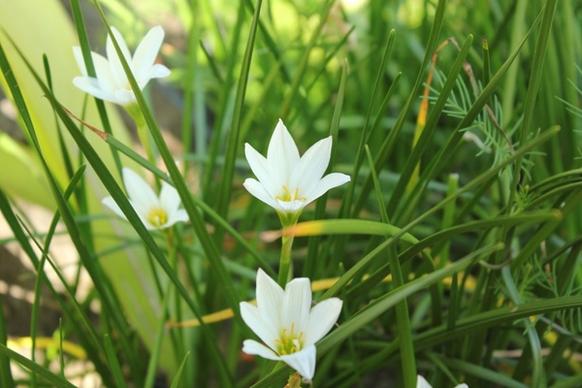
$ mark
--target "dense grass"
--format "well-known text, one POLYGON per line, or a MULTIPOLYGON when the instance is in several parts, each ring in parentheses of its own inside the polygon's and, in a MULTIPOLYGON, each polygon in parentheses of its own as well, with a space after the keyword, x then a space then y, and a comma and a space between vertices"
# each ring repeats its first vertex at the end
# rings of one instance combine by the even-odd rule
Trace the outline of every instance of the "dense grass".
POLYGON ((63 341, 79 345, 106 386, 283 386, 292 372, 286 365, 241 354, 241 340, 254 337, 239 315, 239 302, 255 298, 255 273, 259 267, 284 284, 286 269, 278 260, 291 248, 292 274, 311 278, 316 302, 334 296, 344 300, 338 325, 317 345, 318 359, 313 386, 415 386, 417 373, 439 388, 466 382, 471 386, 580 386, 582 326, 580 251, 582 247, 581 89, 582 7, 572 0, 374 1, 209 1, 143 2, 70 0, 66 16, 53 5, 29 4, 21 24, 31 23, 46 12, 46 25, 22 28, 10 22, 21 5, 11 5, 3 14, 0 53, 3 91, 15 105, 25 142, 17 145, 42 177, 35 194, 21 188, 18 164, 7 157, 0 188, 0 210, 14 236, 3 242, 17 242, 37 271, 30 326, 31 359, 11 350, 6 314, 0 314, 0 386, 14 385, 10 366, 28 371, 22 384, 68 386, 64 367, 77 359, 62 352, 63 341), (324 195, 304 211, 297 225, 283 229, 275 211, 249 195, 241 185, 251 175, 242 147, 246 141, 263 153, 278 119, 282 117, 302 152, 319 139, 332 135, 333 147, 329 170, 350 174, 351 182, 324 195), (178 27, 158 58, 173 70, 170 80, 141 91, 126 62, 122 63, 137 101, 130 114, 138 136, 133 141, 118 116, 123 108, 82 95, 67 81, 77 74, 69 46, 32 44, 47 29, 57 29, 64 42, 79 41, 90 75, 95 73, 89 51, 103 52, 105 36, 114 25, 133 43, 163 15, 178 27), (125 165, 151 173, 156 188, 164 181, 175 186, 190 221, 160 232, 148 230, 125 194, 119 174, 125 165), (62 274, 50 245, 58 225, 63 225, 79 257, 79 269, 88 272, 94 289, 85 299, 77 297, 77 285, 62 274), (53 335, 60 366, 48 366, 45 348, 37 349, 38 326, 41 287, 47 287, 59 306, 62 322, 53 335), (34 230, 15 200, 21 197, 48 207, 55 218, 41 230, 34 230), (161 124, 174 104, 180 109, 179 128, 170 128, 181 142, 181 154, 165 140, 161 124), (119 220, 98 203, 104 195, 111 195, 129 222, 119 220), (59 274, 59 284, 52 284, 43 269, 50 266, 59 274), (92 315, 91 302, 99 302, 99 316, 92 315), (37 197, 41 189, 50 199, 37 197), (163 93, 165 104, 154 97, 163 93))

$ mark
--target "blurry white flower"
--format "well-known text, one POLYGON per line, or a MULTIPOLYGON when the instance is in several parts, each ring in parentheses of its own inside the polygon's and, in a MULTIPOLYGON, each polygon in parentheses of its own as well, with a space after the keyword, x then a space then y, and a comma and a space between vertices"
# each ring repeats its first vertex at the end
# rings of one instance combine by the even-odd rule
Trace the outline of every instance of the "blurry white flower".
POLYGON ((246 142, 245 147, 245 155, 252 171, 258 179, 247 178, 242 185, 255 197, 282 213, 296 213, 300 211, 307 205, 331 189, 350 181, 350 176, 340 173, 333 173, 323 176, 329 164, 332 144, 331 136, 319 141, 312 146, 300 157, 297 147, 283 122, 279 120, 270 141, 266 159, 246 142))
MULTIPOLYGON (((148 184, 142 178, 129 168, 123 168, 123 179, 130 202, 136 212, 148 230, 164 229, 169 227, 178 222, 187 222, 189 219, 186 211, 180 208, 181 200, 175 188, 163 181, 159 198, 148 184)), ((112 197, 106 197, 101 202, 122 218, 126 218, 121 210, 112 197)))
POLYGON ((312 295, 310 282, 309 278, 297 278, 286 284, 285 291, 260 268, 257 273, 256 288, 257 307, 244 301, 240 305, 242 319, 251 329, 267 346, 253 340, 244 340, 243 345, 243 351, 248 354, 257 355, 272 360, 281 360, 293 368, 306 379, 311 380, 315 372, 316 356, 315 343, 329 332, 337 320, 342 307, 342 301, 337 298, 329 298, 319 303, 312 308, 312 295))
MULTIPOLYGON (((81 47, 73 47, 73 53, 81 72, 82 76, 75 77, 73 81, 74 85, 85 92, 100 99, 123 105, 135 102, 135 97, 128 80, 119 57, 112 42, 111 36, 107 36, 106 46, 107 58, 93 52, 91 53, 96 73, 96 78, 89 77, 87 71, 83 57, 81 47)), ((117 29, 112 26, 112 31, 141 90, 146 86, 150 79, 166 77, 171 73, 166 66, 154 63, 164 38, 164 31, 161 26, 152 27, 139 44, 132 57, 125 41, 117 29)))
MULTIPOLYGON (((432 387, 423 376, 419 375, 417 377, 417 384, 416 388, 432 388, 432 387)), ((455 388, 468 388, 468 385, 463 383, 462 384, 456 385, 455 388)))

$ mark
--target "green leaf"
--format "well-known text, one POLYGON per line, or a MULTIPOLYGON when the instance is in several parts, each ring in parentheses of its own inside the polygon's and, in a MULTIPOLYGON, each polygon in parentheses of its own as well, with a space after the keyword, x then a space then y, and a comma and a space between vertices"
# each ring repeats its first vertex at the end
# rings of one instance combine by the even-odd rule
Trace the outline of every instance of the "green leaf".
POLYGON ((75 386, 62 378, 62 377, 56 375, 39 365, 33 362, 27 358, 12 350, 6 347, 4 343, 0 343, 0 353, 5 356, 11 359, 25 368, 31 371, 33 371, 47 383, 49 383, 54 386, 61 387, 66 387, 75 388, 75 386))
MULTIPOLYGON (((230 201, 232 189, 232 182, 234 171, 234 167, 237 153, 240 148, 240 129, 242 113, 249 75, 251 62, 254 48, 257 29, 262 3, 262 0, 258 0, 252 20, 238 81, 233 115, 231 129, 228 136, 226 153, 218 202, 216 208, 219 215, 226 219, 228 214, 228 206, 230 201)), ((220 237, 217 241, 221 241, 220 237)))
POLYGON ((189 351, 184 357, 172 381, 170 388, 177 388, 181 386, 181 385, 180 381, 187 361, 190 355, 189 351))
MULTIPOLYGON (((463 270, 473 262, 477 258, 503 248, 503 244, 497 244, 492 246, 488 246, 472 253, 463 259, 431 273, 420 277, 393 290, 378 298, 361 311, 342 324, 330 334, 323 339, 317 346, 318 350, 318 356, 321 356, 368 324, 386 311, 413 294, 428 287, 446 277, 463 270)), ((269 387, 273 381, 279 378, 281 374, 285 372, 286 368, 275 370, 270 374, 253 386, 254 388, 265 387, 269 387)))
POLYGON ((107 359, 115 381, 117 387, 123 388, 127 386, 125 382, 119 361, 112 343, 111 338, 107 333, 103 336, 104 342, 107 359))
MULTIPOLYGON (((10 364, 10 358, 3 353, 0 357, 0 381, 3 387, 10 387, 14 386, 14 383, 11 371, 10 364)), ((4 309, 0 307, 0 345, 7 347, 7 337, 6 322, 4 314, 4 309)), ((3 307, 4 305, 4 297, 0 294, 0 301, 3 307)))
POLYGON ((511 388, 524 388, 528 387, 527 385, 519 382, 507 376, 485 367, 473 364, 462 360, 446 358, 439 354, 439 359, 450 368, 458 370, 468 375, 478 377, 481 379, 500 386, 511 388))

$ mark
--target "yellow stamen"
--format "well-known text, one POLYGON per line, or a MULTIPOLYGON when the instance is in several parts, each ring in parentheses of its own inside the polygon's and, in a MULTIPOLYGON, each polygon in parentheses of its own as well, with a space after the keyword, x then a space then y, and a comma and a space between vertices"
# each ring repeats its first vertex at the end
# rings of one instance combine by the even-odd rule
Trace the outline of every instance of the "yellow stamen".
POLYGON ((294 325, 292 324, 290 330, 284 329, 280 330, 279 337, 276 341, 276 350, 279 355, 286 355, 298 352, 303 348, 304 342, 304 335, 302 332, 296 333, 294 329, 294 325))
POLYGON ((305 200, 306 198, 300 195, 298 188, 297 187, 293 193, 291 193, 287 186, 283 186, 283 188, 282 193, 277 196, 276 195, 276 199, 286 202, 290 202, 296 200, 305 200))
POLYGON ((155 208, 150 209, 148 213, 146 218, 149 223, 153 226, 156 227, 160 227, 166 224, 168 220, 168 216, 167 212, 163 209, 158 207, 153 207, 155 208))

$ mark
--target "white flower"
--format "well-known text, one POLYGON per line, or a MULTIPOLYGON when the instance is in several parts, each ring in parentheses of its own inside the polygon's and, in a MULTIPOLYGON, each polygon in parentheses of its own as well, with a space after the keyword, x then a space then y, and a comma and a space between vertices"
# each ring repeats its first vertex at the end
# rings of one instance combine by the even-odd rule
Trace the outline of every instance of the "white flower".
MULTIPOLYGON (((432 387, 423 376, 419 375, 417 377, 417 384, 416 388, 432 388, 432 387)), ((462 384, 456 385, 455 388, 468 388, 468 385, 463 383, 462 384)))
MULTIPOLYGON (((73 47, 73 53, 82 74, 83 75, 73 78, 73 84, 83 91, 100 99, 123 105, 135 102, 135 97, 128 80, 119 57, 116 51, 110 36, 108 35, 106 45, 107 58, 93 52, 91 53, 96 73, 96 78, 90 77, 89 78, 80 46, 73 47)), ((152 27, 139 44, 132 57, 125 41, 117 29, 112 26, 112 31, 139 86, 142 91, 150 79, 166 77, 171 73, 166 66, 154 63, 164 38, 164 31, 161 26, 152 27)))
POLYGON ((247 178, 242 185, 255 197, 282 213, 296 213, 329 190, 350 181, 350 176, 340 173, 333 173, 323 176, 329 164, 332 144, 331 136, 319 141, 312 146, 300 157, 297 147, 283 122, 279 120, 270 141, 266 159, 246 142, 245 147, 245 155, 250 167, 257 179, 247 178))
POLYGON ((319 303, 312 308, 312 296, 309 278, 297 278, 289 282, 284 290, 260 268, 257 273, 256 288, 256 294, 257 306, 244 302, 240 303, 240 308, 242 319, 267 346, 253 340, 244 340, 243 345, 243 351, 248 354, 257 355, 272 360, 281 360, 293 368, 306 379, 311 380, 315 372, 316 354, 315 343, 329 332, 337 320, 342 307, 342 301, 337 298, 329 298, 319 303))
MULTIPOLYGON (((164 229, 169 227, 178 222, 187 222, 189 219, 186 211, 180 208, 181 203, 180 198, 175 188, 163 181, 159 198, 148 184, 142 178, 129 168, 123 168, 123 179, 130 202, 136 212, 148 230, 164 229)), ((106 197, 101 202, 122 218, 126 218, 121 210, 112 197, 106 197)))

